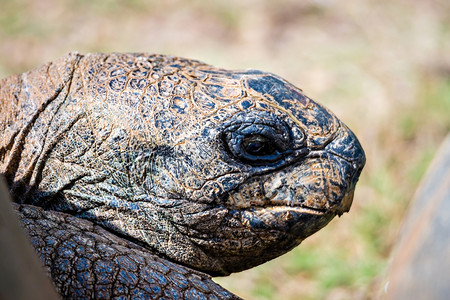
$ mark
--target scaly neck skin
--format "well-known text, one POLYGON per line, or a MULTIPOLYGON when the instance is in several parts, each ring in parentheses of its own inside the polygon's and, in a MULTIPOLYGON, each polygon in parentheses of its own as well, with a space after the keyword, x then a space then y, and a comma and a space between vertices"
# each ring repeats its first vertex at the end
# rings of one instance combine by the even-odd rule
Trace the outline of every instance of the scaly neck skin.
POLYGON ((51 127, 55 120, 55 115, 67 97, 73 73, 81 56, 77 54, 71 54, 61 59, 20 75, 15 75, 2 80, 0 84, 0 131, 2 135, 0 139, 0 173, 4 174, 13 196, 16 201, 24 201, 29 188, 37 183, 40 177, 49 141, 55 137, 51 127))

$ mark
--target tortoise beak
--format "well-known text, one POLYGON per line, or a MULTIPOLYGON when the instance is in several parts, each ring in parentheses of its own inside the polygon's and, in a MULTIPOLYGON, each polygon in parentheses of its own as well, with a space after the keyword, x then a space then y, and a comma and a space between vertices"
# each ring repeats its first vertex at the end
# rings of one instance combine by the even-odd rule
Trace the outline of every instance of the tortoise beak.
MULTIPOLYGON (((340 182, 342 200, 337 211, 339 215, 345 212, 348 212, 352 203, 355 186, 358 180, 366 161, 365 153, 360 143, 352 131, 346 126, 346 125, 342 124, 335 138, 326 146, 324 150, 329 159, 335 161, 339 164, 340 168, 339 172, 343 175, 341 184, 340 182)), ((329 199, 336 198, 331 195, 327 195, 329 199)))

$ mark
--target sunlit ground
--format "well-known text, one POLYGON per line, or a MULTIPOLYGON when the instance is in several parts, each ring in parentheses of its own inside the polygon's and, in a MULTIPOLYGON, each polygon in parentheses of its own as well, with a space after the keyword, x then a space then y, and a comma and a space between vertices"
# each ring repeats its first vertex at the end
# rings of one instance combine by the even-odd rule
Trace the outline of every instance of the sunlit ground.
POLYGON ((450 23, 450 2, 445 0, 345 1, 318 0, 314 1, 242 1, 234 0, 212 1, 111 1, 1 0, 0 5, 0 77, 23 72, 71 51, 90 52, 108 52, 137 51, 168 54, 198 59, 223 68, 252 68, 273 72, 302 88, 308 95, 330 108, 356 133, 366 151, 367 163, 357 188, 352 210, 306 241, 290 253, 257 268, 217 280, 221 284, 235 293, 247 299, 370 299, 376 296, 384 282, 384 273, 407 206, 440 143, 450 128, 450 23))

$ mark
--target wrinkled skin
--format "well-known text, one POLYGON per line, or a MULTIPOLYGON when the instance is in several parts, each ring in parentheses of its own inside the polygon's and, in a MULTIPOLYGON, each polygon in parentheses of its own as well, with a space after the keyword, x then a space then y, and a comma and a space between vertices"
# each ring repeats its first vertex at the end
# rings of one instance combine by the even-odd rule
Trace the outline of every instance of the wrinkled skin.
POLYGON ((137 54, 70 54, 64 58, 30 72, 8 78, 0 82, 0 132, 0 172, 4 174, 15 202, 39 206, 49 211, 59 211, 88 220, 169 260, 212 275, 224 275, 250 268, 283 254, 323 227, 334 217, 350 210, 354 188, 365 161, 364 153, 354 134, 328 110, 305 96, 302 91, 275 75, 258 71, 231 71, 215 68, 197 61, 157 55, 137 54))

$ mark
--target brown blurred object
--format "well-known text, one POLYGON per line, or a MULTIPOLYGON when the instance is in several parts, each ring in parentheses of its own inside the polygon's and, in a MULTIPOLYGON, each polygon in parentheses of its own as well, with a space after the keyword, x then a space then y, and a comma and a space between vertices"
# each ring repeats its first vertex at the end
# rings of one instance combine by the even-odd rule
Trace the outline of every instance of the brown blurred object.
POLYGON ((386 298, 399 300, 406 299, 449 299, 450 291, 450 159, 450 135, 448 135, 436 156, 412 203, 404 223, 401 238, 395 250, 392 263, 388 275, 388 281, 386 285, 386 298))
POLYGON ((12 209, 10 199, 7 188, 2 177, 0 177, 0 300, 39 299, 44 299, 49 300, 54 299, 58 299, 53 287, 43 271, 34 252, 26 238, 22 228, 19 225, 18 220, 12 209))

